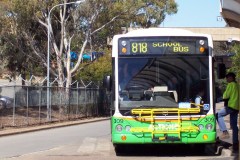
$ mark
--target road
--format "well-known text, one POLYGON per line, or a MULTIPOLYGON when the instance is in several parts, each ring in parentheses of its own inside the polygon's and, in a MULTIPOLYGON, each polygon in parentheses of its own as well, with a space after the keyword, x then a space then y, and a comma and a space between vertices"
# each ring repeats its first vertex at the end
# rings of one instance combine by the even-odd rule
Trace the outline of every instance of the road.
POLYGON ((180 146, 166 146, 162 147, 150 146, 137 146, 129 147, 129 151, 121 156, 116 156, 112 145, 110 139, 110 120, 105 120, 107 121, 103 121, 59 128, 21 134, 15 135, 10 136, 0 137, 0 159, 11 160, 49 160, 73 160, 77 159, 92 160, 92 159, 96 160, 129 159, 133 160, 138 159, 147 159, 151 160, 158 159, 186 159, 184 160, 201 159, 235 159, 232 157, 225 157, 217 155, 211 155, 207 153, 201 153, 196 150, 191 149, 191 146, 182 145, 180 146))

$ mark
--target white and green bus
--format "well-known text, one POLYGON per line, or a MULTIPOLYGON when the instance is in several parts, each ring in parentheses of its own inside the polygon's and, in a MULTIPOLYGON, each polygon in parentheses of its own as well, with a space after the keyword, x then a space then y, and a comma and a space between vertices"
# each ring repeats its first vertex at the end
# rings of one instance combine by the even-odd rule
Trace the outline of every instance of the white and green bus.
MULTIPOLYGON (((111 130, 112 140, 116 150, 121 146, 129 144, 206 144, 216 143, 216 131, 215 110, 213 78, 213 41, 210 35, 204 34, 197 34, 183 29, 163 28, 150 28, 148 29, 140 29, 129 32, 127 34, 115 35, 112 44, 112 61, 113 69, 111 81, 112 105, 111 130)), ((111 84, 108 80, 106 83, 111 84)))

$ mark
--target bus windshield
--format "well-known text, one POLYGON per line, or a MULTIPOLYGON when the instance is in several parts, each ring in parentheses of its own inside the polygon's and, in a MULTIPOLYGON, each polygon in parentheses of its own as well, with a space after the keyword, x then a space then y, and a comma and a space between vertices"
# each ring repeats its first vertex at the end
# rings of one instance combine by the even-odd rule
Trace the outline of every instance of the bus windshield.
POLYGON ((165 107, 174 107, 174 108, 178 107, 180 102, 193 102, 196 96, 200 95, 204 104, 209 104, 210 99, 209 90, 209 56, 162 56, 158 57, 119 57, 118 64, 118 78, 119 88, 118 86, 119 94, 119 109, 129 109, 143 106, 148 107, 165 107))

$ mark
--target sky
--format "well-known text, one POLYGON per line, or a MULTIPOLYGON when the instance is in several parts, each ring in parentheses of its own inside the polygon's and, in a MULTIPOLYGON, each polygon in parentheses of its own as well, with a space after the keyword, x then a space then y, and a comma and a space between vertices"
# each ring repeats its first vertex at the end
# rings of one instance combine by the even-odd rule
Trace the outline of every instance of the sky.
POLYGON ((170 16, 167 16, 163 23, 159 26, 164 27, 225 27, 226 23, 222 17, 220 21, 218 19, 219 15, 221 18, 220 8, 220 0, 174 0, 177 2, 178 6, 178 13, 170 16))

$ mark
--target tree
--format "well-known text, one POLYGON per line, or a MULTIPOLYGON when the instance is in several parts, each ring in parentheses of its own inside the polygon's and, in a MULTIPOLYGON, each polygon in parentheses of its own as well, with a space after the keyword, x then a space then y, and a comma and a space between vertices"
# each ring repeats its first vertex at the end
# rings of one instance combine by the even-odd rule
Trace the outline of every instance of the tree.
POLYGON ((83 67, 82 71, 77 74, 76 79, 80 80, 80 79, 85 81, 86 82, 91 82, 91 81, 97 84, 97 83, 102 81, 104 77, 104 76, 112 74, 111 73, 111 51, 107 49, 105 49, 103 53, 104 53, 104 55, 95 60, 95 62, 89 65, 88 64, 89 62, 87 61, 82 63, 81 66, 82 67, 83 67))
MULTIPOLYGON (((81 4, 65 5, 54 8, 51 14, 51 24, 47 21, 50 9, 57 4, 71 2, 70 0, 50 0, 46 1, 38 0, 16 0, 8 2, 11 7, 4 21, 10 21, 4 29, 13 28, 13 32, 9 36, 14 36, 13 40, 9 38, 7 40, 7 44, 11 47, 10 42, 15 46, 17 50, 21 49, 21 54, 25 53, 26 55, 34 66, 47 67, 47 34, 48 26, 50 27, 51 43, 51 55, 50 60, 56 62, 57 67, 50 67, 51 76, 58 77, 60 86, 70 87, 73 75, 81 69, 80 65, 82 62, 82 55, 87 50, 93 50, 99 48, 105 48, 107 38, 121 31, 121 27, 128 26, 133 22, 144 27, 155 26, 162 22, 166 14, 173 14, 177 12, 177 6, 174 0, 165 0, 161 1, 155 0, 150 0, 146 2, 145 0, 117 0, 87 0, 81 4), (78 59, 71 68, 70 63, 71 65, 70 53, 74 49, 78 54, 78 59), (24 43, 21 46, 17 45, 20 41, 24 43), (15 38, 20 40, 14 43, 13 44, 15 38)), ((8 36, 4 35, 5 30, 1 33, 6 38, 8 36)), ((9 50, 4 50, 9 53, 9 50)))
POLYGON ((240 78, 240 45, 239 43, 235 43, 230 49, 230 51, 234 53, 234 56, 230 59, 232 59, 232 68, 231 66, 230 71, 235 72, 238 78, 240 78))
POLYGON ((2 62, 5 62, 5 67, 12 73, 12 77, 15 77, 16 74, 22 74, 24 79, 26 74, 30 75, 32 71, 33 72, 37 72, 45 68, 43 64, 46 64, 44 60, 44 52, 40 52, 45 50, 44 43, 42 39, 44 32, 37 21, 31 16, 35 14, 35 9, 32 4, 37 2, 35 1, 29 1, 26 0, 22 1, 5 1, 4 5, 5 7, 1 9, 1 14, 4 15, 0 17, 0 23, 1 27, 0 32, 1 42, 0 46, 1 50, 1 58, 2 62), (35 51, 36 55, 31 53, 35 51))
POLYGON ((148 28, 152 26, 156 27, 160 25, 164 20, 167 14, 171 15, 172 14, 177 13, 177 5, 174 0, 164 0, 162 1, 146 1, 148 2, 143 1, 140 8, 136 10, 136 24, 138 24, 142 27, 144 28, 148 28))

